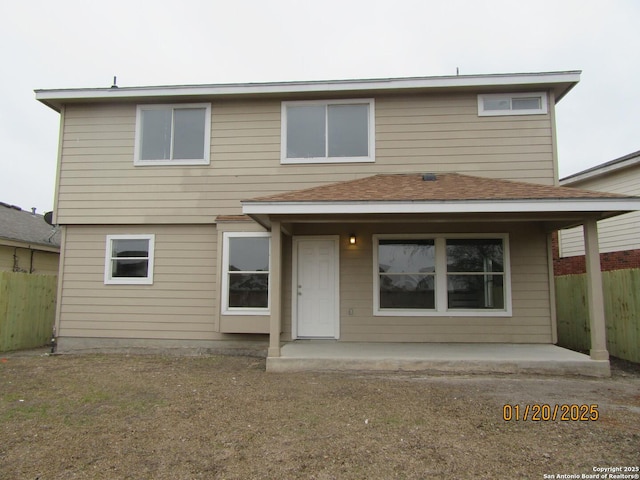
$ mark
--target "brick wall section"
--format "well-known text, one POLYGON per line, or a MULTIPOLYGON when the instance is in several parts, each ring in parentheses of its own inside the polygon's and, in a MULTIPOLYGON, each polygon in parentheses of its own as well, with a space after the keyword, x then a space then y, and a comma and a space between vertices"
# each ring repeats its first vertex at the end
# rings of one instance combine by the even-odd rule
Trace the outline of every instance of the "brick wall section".
MULTIPOLYGON (((607 271, 625 269, 640 268, 640 249, 635 249, 615 252, 601 253, 600 255, 601 271, 607 271)), ((586 272, 585 255, 561 258, 559 256, 558 236, 556 231, 553 235, 553 252, 554 274, 556 276, 575 274, 581 274, 586 272)))

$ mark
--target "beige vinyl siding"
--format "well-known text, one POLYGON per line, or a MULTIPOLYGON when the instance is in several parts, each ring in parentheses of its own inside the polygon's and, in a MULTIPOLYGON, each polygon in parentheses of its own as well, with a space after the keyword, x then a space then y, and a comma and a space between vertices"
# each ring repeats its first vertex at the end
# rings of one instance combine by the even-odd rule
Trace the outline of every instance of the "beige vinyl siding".
MULTIPOLYGON (((515 223, 503 226, 504 230, 496 231, 495 226, 484 224, 452 224, 437 230, 426 226, 419 227, 415 224, 359 225, 295 225, 294 232, 299 235, 340 234, 340 341, 396 342, 495 342, 518 343, 552 343, 552 329, 547 248, 547 235, 535 225, 515 223), (384 233, 509 233, 511 259, 512 317, 417 317, 373 316, 373 244, 372 235, 384 233), (357 246, 348 245, 348 236, 346 232, 356 232, 358 240, 357 246)), ((283 311, 283 340, 291 339, 291 288, 290 279, 285 279, 283 298, 287 309, 283 311)), ((284 258, 291 258, 290 241, 286 247, 284 258)))
POLYGON ((14 271, 14 267, 19 271, 28 273, 58 275, 59 254, 55 252, 51 252, 39 250, 33 250, 27 247, 23 247, 0 245, 0 271, 14 271))
POLYGON ((14 247, 8 247, 0 244, 0 271, 13 271, 14 265, 14 247))
POLYGON ((58 275, 59 265, 59 253, 36 250, 33 257, 33 273, 38 274, 58 275))
POLYGON ((214 225, 167 225, 117 226, 67 226, 64 262, 65 279, 61 297, 59 330, 58 335, 62 337, 81 337, 214 340, 225 338, 217 332, 217 306, 216 271, 217 233, 214 225), (111 234, 155 234, 154 281, 152 285, 104 285, 106 236, 111 234))
POLYGON ((550 115, 478 117, 476 94, 381 96, 375 98, 376 126, 376 162, 371 164, 353 163, 338 164, 280 165, 281 100, 212 100, 211 143, 211 164, 199 166, 133 166, 136 105, 132 103, 83 105, 68 105, 65 110, 61 151, 60 182, 57 194, 57 222, 66 224, 209 223, 218 215, 240 214, 240 200, 381 173, 426 172, 450 171, 497 178, 532 181, 552 185, 554 181, 552 138, 550 115))
MULTIPOLYGON (((559 255, 561 258, 575 256, 585 255, 583 232, 582 226, 581 226, 570 229, 561 230, 558 232, 559 242, 559 255)), ((600 244, 600 251, 603 252, 602 247, 600 244)), ((600 224, 598 226, 600 230, 600 224)))
MULTIPOLYGON (((608 219, 598 221, 598 238, 601 253, 629 250, 640 249, 640 212, 633 212, 608 219)), ((640 166, 636 165, 635 167, 621 170, 600 177, 596 177, 569 185, 574 187, 606 192, 640 196, 640 166)), ((584 255, 584 242, 582 226, 571 229, 563 230, 559 232, 560 257, 566 257, 584 255)))

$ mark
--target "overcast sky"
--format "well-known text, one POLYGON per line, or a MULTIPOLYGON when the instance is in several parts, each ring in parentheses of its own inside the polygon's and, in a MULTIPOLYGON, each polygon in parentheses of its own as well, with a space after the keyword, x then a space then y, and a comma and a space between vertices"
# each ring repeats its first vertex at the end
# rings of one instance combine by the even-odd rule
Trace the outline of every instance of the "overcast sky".
POLYGON ((582 80, 557 106, 558 148, 561 177, 640 150, 640 0, 445 0, 191 0, 169 1, 111 0, 97 3, 85 0, 3 0, 0 5, 0 51, 2 62, 0 77, 0 201, 43 211, 52 209, 60 115, 35 100, 33 89, 110 86, 115 74, 121 86, 219 83, 453 75, 458 67, 461 74, 506 73, 582 70, 582 80))

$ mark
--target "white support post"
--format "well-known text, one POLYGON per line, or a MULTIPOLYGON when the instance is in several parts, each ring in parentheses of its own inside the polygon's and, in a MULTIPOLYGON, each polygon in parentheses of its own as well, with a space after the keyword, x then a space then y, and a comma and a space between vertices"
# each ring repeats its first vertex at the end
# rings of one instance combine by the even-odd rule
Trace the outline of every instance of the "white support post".
POLYGON ((280 357, 281 312, 281 308, 282 248, 282 240, 281 225, 279 221, 271 221, 271 249, 270 251, 271 259, 270 285, 271 293, 269 341, 268 357, 280 357))
POLYGON ((590 356, 592 360, 608 360, 609 354, 607 350, 604 302, 598 238, 597 221, 594 219, 587 219, 584 223, 585 256, 587 280, 587 296, 591 343, 590 356))

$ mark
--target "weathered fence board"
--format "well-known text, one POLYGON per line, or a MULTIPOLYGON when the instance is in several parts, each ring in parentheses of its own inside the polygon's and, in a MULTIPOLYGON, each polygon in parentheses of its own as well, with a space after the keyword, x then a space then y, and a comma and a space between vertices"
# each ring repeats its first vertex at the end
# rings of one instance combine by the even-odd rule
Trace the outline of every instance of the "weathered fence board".
POLYGON ((57 280, 56 275, 39 275, 9 272, 0 272, 0 351, 7 351, 38 347, 47 344, 50 340, 55 317, 55 311, 57 280))
MULTIPOLYGON (((607 345, 610 355, 635 362, 640 363, 640 269, 626 269, 614 271, 603 272, 603 290, 605 302, 607 345)), ((556 292, 558 335, 558 345, 575 350, 586 351, 590 350, 590 332, 586 300, 586 274, 556 277, 556 292)))
POLYGON ((586 275, 568 275, 566 276, 556 277, 556 302, 558 337, 558 345, 578 351, 590 350, 590 332, 586 302, 586 275))
POLYGON ((605 310, 607 321, 607 328, 608 348, 611 355, 621 358, 640 363, 640 269, 622 270, 606 272, 603 278, 603 286, 605 293, 605 310))

